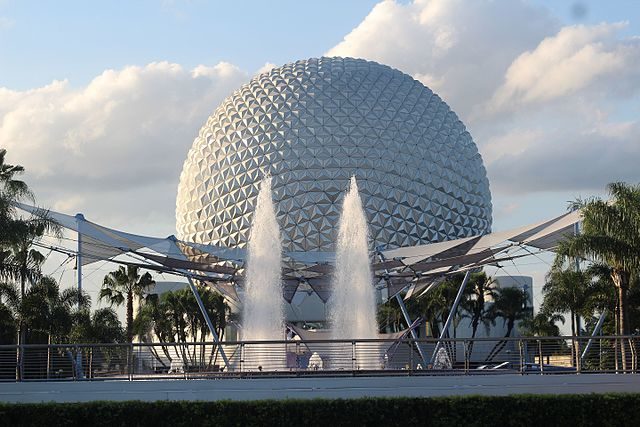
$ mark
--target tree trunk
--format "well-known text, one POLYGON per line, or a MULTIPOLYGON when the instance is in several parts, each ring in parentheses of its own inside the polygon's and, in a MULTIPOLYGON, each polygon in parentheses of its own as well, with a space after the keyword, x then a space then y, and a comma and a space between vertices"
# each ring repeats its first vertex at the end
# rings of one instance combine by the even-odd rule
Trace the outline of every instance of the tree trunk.
MULTIPOLYGON (((467 356, 470 361, 471 355, 473 351, 474 340, 473 340, 476 336, 478 327, 479 327, 480 319, 482 316, 482 312, 477 310, 473 315, 472 322, 471 321, 472 327, 472 332, 471 336, 472 340, 470 340, 468 345, 467 356)), ((478 299, 478 307, 484 307, 484 297, 478 299)))
MULTIPOLYGON (((619 310, 618 335, 630 335, 629 325, 627 317, 628 309, 629 274, 627 272, 614 269, 611 274, 614 283, 616 287, 617 293, 619 310)), ((620 339, 620 346, 623 372, 627 370, 627 351, 624 339, 620 339)))
MULTIPOLYGON (((614 324, 615 322, 614 333, 615 335, 619 335, 619 321, 620 317, 619 312, 620 311, 619 306, 619 302, 616 294, 616 302, 615 309, 614 324)), ((614 356, 615 372, 618 373, 619 369, 619 358, 618 339, 614 339, 614 356)))
MULTIPOLYGON (((572 339, 572 346, 571 350, 572 359, 571 357, 572 366, 576 367, 577 359, 577 348, 576 344, 575 339, 572 339)), ((570 313, 571 323, 571 333, 572 337, 576 337, 576 331, 575 314, 571 309, 570 313)))
MULTIPOLYGON (((23 350, 21 346, 25 343, 26 335, 26 326, 22 320, 20 320, 18 330, 18 336, 17 343, 18 345, 16 353, 16 379, 19 381, 23 379, 23 363, 24 357, 23 350)), ((21 297, 20 302, 24 301, 24 297, 26 289, 26 275, 22 267, 20 272, 21 292, 21 297)))
POLYGON ((47 357, 46 378, 48 379, 50 378, 51 362, 51 348, 52 342, 51 333, 49 333, 48 336, 47 357))
MULTIPOLYGON (((490 352, 485 361, 492 361, 495 356, 501 351, 507 343, 507 340, 502 340, 496 343, 496 344, 490 352)), ((510 337, 515 325, 515 319, 508 319, 507 330, 505 334, 504 339, 510 337)))
POLYGON ((130 289, 127 293, 126 321, 127 339, 128 344, 133 342, 133 294, 130 289))

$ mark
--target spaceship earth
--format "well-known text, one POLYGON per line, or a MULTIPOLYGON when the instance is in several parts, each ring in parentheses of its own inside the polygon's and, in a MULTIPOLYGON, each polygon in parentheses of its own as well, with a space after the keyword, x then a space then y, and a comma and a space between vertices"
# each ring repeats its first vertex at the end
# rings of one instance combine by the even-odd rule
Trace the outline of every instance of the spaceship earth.
POLYGON ((471 136, 457 116, 439 96, 410 76, 390 67, 361 59, 324 57, 297 61, 256 76, 223 101, 202 127, 189 152, 180 179, 176 205, 177 235, 183 240, 229 247, 244 247, 247 242, 260 181, 266 173, 272 176, 273 193, 285 251, 333 251, 342 200, 351 176, 356 176, 369 226, 372 246, 400 247, 459 238, 490 231, 492 207, 488 181, 481 157, 471 136))

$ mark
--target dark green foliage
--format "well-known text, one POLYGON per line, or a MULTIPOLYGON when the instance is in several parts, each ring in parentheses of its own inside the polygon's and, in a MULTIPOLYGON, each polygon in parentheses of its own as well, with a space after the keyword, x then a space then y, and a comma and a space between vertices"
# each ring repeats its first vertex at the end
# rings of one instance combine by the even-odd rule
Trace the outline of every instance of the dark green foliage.
MULTIPOLYGON (((211 353, 207 357, 205 345, 198 348, 188 346, 187 344, 212 340, 209 328, 201 312, 193 292, 189 289, 183 289, 163 293, 160 297, 156 294, 150 294, 144 299, 144 303, 135 319, 133 330, 142 342, 180 343, 177 349, 184 363, 194 366, 205 366, 215 365, 218 360, 219 352, 219 347, 213 348, 211 353)), ((223 296, 205 286, 198 286, 199 295, 219 338, 224 339, 224 331, 231 316, 230 309, 224 300, 223 296)), ((173 361, 172 353, 167 345, 163 345, 159 347, 164 357, 161 357, 156 348, 152 348, 153 355, 160 364, 166 367, 166 360, 173 361)))
POLYGON ((446 397, 432 398, 370 398, 347 400, 294 400, 237 402, 225 401, 203 402, 170 401, 148 402, 100 402, 65 404, 26 404, 0 405, 0 424, 13 426, 30 425, 86 425, 95 426, 146 425, 157 426, 168 425, 173 427, 209 425, 224 426, 230 425, 247 426, 387 426, 494 426, 640 426, 640 394, 591 394, 587 395, 546 395, 446 397))
POLYGON ((127 342, 133 342, 133 320, 134 322, 133 312, 134 298, 140 298, 156 284, 149 272, 140 275, 139 267, 130 265, 126 267, 120 266, 117 270, 110 273, 105 276, 99 296, 100 300, 107 300, 113 306, 119 306, 126 302, 126 332, 127 342))

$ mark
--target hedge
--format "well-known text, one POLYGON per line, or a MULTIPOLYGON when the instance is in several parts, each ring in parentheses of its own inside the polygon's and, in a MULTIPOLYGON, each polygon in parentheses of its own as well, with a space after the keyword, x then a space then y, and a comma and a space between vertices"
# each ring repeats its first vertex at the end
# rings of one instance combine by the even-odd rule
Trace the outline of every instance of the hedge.
POLYGON ((207 425, 276 426, 448 426, 552 426, 640 426, 640 394, 591 394, 587 395, 549 395, 487 396, 421 398, 372 398, 340 400, 216 401, 209 402, 169 401, 145 402, 136 401, 112 402, 19 404, 0 404, 0 424, 12 426, 30 425, 49 426, 69 426, 73 425, 94 426, 144 425, 177 427, 207 425))

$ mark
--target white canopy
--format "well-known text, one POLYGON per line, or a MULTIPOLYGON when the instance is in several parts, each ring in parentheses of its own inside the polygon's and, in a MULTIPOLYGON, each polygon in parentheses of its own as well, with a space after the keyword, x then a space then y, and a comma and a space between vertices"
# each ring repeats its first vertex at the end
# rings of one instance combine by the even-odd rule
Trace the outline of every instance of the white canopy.
MULTIPOLYGON (((66 249, 66 254, 79 254, 82 265, 104 260, 142 266, 154 270, 190 275, 208 283, 228 298, 239 299, 234 287, 242 284, 242 270, 246 256, 245 249, 224 247, 181 241, 172 236, 161 238, 131 234, 102 226, 87 220, 81 215, 72 216, 18 203, 17 207, 34 215, 49 217, 63 227, 77 232, 81 243, 75 251, 66 249), (132 257, 132 262, 113 259, 126 253, 132 257)), ((505 231, 410 247, 391 248, 377 252, 376 257, 382 259, 371 266, 375 276, 387 284, 390 296, 409 288, 407 295, 418 296, 438 283, 438 278, 454 273, 517 258, 524 255, 509 255, 510 249, 527 246, 543 250, 553 250, 560 240, 573 233, 575 224, 581 220, 579 211, 564 214, 552 219, 505 231)), ((300 282, 306 283, 326 302, 329 295, 330 278, 335 260, 335 253, 310 251, 306 252, 290 252, 283 254, 289 261, 287 268, 283 269, 284 290, 282 296, 290 302, 300 282)))

